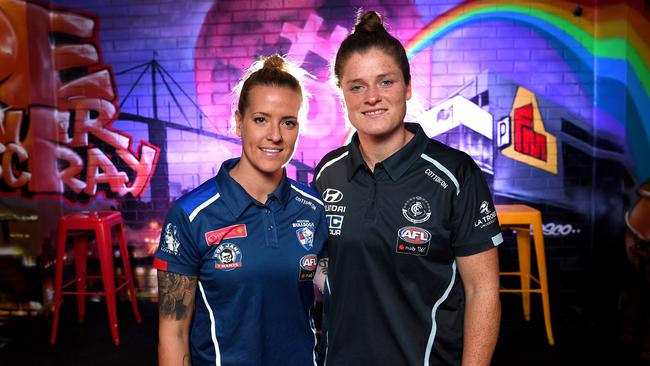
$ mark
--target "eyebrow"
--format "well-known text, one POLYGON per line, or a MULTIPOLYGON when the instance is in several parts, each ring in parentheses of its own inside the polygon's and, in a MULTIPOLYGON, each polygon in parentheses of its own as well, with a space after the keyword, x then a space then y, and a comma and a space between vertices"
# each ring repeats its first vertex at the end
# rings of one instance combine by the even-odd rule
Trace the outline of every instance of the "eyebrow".
MULTIPOLYGON (((375 79, 382 79, 388 77, 393 77, 398 74, 396 73, 398 72, 387 72, 389 73, 384 73, 376 76, 375 79)), ((345 85, 355 83, 364 82, 364 79, 362 78, 358 78, 356 79, 350 80, 344 83, 347 84, 345 85)))
MULTIPOLYGON (((255 115, 261 115, 265 117, 271 117, 271 115, 267 113, 263 112, 252 112, 253 117, 255 117, 255 115)), ((281 119, 287 119, 289 118, 296 119, 299 117, 291 115, 285 115, 287 116, 282 116, 281 119)))

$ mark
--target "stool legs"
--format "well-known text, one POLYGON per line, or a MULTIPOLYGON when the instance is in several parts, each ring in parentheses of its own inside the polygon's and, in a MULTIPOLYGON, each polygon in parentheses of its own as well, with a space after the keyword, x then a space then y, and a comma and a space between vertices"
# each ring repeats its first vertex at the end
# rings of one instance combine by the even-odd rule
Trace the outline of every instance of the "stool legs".
POLYGON ((122 222, 119 226, 118 242, 120 249, 121 256, 124 268, 126 279, 128 283, 128 290, 130 299, 136 320, 139 324, 142 321, 137 304, 135 287, 130 265, 125 236, 124 224, 122 222))
POLYGON ((115 345, 120 345, 117 317, 115 282, 113 264, 112 244, 110 228, 105 230, 103 226, 96 230, 97 236, 97 240, 103 240, 105 245, 98 245, 98 251, 105 295, 111 332, 115 345))
POLYGON ((66 239, 67 234, 65 229, 63 229, 59 225, 58 236, 58 241, 56 253, 55 281, 54 290, 54 317, 50 341, 51 345, 56 343, 57 331, 59 319, 59 312, 61 303, 63 274, 63 270, 66 239))
POLYGON ((533 232, 535 243, 535 250, 537 261, 543 308, 544 318, 548 341, 550 345, 554 345, 554 340, 552 332, 550 309, 549 292, 548 287, 544 245, 542 245, 543 241, 542 222, 541 215, 538 215, 533 222, 533 232))
POLYGON ((530 273, 531 259, 530 236, 530 230, 525 228, 518 227, 516 228, 517 242, 517 249, 519 261, 520 285, 521 283, 523 311, 524 315, 526 321, 530 321, 530 273))
POLYGON ((85 298, 86 284, 87 264, 88 242, 87 238, 83 236, 75 238, 74 250, 75 252, 75 271, 77 292, 78 318, 79 323, 83 322, 85 315, 85 298))

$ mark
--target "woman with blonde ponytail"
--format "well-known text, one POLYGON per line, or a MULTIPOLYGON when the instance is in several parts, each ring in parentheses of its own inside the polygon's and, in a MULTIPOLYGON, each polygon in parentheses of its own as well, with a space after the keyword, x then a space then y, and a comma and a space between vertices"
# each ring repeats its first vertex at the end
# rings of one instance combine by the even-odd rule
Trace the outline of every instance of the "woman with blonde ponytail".
POLYGON ((309 312, 314 301, 313 283, 316 267, 327 236, 323 205, 312 190, 288 178, 284 168, 291 158, 298 140, 300 125, 307 114, 307 94, 300 81, 307 73, 276 54, 256 62, 248 70, 235 90, 238 95, 234 113, 236 133, 241 138, 242 152, 240 157, 225 161, 216 176, 177 200, 168 214, 154 264, 158 271, 159 301, 159 365, 289 365, 302 366, 315 364, 315 336, 309 312))

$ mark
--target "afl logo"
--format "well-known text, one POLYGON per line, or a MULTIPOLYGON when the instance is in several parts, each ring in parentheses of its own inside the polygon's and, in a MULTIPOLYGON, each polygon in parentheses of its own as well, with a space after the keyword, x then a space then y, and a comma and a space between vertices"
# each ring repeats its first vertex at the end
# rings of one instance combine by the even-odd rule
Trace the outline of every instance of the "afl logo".
POLYGON ((317 265, 317 256, 313 254, 308 254, 310 255, 303 256, 300 261, 300 264, 301 268, 307 271, 313 271, 316 269, 317 265))
POLYGON ((404 227, 399 230, 398 235, 400 239, 408 243, 415 244, 424 244, 430 241, 431 237, 430 233, 426 230, 421 228, 415 227, 404 227))
POLYGON ((335 203, 341 201, 343 197, 343 195, 341 191, 332 188, 328 188, 323 192, 322 197, 324 202, 329 203, 335 203))

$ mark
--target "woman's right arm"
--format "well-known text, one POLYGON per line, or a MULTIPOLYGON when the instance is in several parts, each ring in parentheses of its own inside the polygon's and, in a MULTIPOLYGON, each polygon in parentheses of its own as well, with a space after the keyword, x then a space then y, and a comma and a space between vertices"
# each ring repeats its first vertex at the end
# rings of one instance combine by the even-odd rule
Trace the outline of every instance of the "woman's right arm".
POLYGON ((168 366, 191 365, 191 361, 189 345, 189 338, 190 326, 195 303, 197 278, 164 271, 158 269, 159 313, 159 335, 158 356, 159 366, 168 366))

